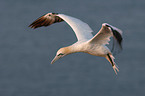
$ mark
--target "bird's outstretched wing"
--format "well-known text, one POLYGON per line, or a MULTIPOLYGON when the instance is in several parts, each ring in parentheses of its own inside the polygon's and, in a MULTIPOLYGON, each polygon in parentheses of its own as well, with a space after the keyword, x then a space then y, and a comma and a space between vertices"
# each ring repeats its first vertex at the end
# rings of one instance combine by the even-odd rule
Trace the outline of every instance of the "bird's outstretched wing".
POLYGON ((28 26, 35 29, 36 28, 43 26, 48 26, 54 23, 65 21, 69 24, 75 33, 78 40, 78 41, 83 40, 88 40, 92 38, 93 36, 91 32, 93 32, 91 28, 90 29, 89 25, 78 19, 73 17, 62 14, 54 13, 49 13, 45 15, 43 15, 43 16, 39 18, 31 24, 28 26))
POLYGON ((46 14, 42 16, 36 20, 31 24, 28 26, 35 29, 36 28, 44 26, 48 26, 54 23, 65 21, 56 15, 58 15, 58 13, 50 13, 46 14))
MULTIPOLYGON (((101 28, 99 32, 88 42, 93 43, 95 43, 103 45, 109 44, 110 38, 110 37, 114 37, 114 41, 115 39, 118 44, 121 50, 122 48, 122 31, 119 29, 109 24, 105 23, 103 23, 101 28)), ((115 46, 115 44, 112 45, 115 46)))

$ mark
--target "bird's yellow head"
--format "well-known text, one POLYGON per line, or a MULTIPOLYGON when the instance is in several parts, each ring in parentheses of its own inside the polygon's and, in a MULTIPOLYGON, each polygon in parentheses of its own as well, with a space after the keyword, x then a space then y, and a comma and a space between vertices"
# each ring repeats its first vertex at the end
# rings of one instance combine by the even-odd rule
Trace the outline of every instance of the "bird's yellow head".
POLYGON ((54 58, 51 63, 52 64, 59 59, 71 53, 70 48, 68 47, 63 47, 65 48, 60 48, 57 52, 55 57, 54 58))

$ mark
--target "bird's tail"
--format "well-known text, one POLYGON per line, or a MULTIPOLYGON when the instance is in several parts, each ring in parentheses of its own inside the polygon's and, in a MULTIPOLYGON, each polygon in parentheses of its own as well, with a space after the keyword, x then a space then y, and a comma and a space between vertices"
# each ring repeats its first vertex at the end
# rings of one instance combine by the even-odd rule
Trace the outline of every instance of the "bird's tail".
POLYGON ((112 67, 113 68, 116 75, 117 75, 117 71, 118 73, 119 71, 118 67, 114 61, 115 58, 114 57, 112 54, 107 54, 106 59, 111 63, 112 67))

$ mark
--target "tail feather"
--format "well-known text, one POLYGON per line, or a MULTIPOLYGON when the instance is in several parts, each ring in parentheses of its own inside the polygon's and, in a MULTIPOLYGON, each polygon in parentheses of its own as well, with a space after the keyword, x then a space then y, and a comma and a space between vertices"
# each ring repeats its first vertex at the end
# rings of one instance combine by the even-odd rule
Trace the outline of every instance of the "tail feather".
POLYGON ((119 68, 114 61, 115 58, 114 57, 112 54, 107 54, 106 58, 112 65, 112 67, 116 75, 118 74, 116 73, 120 71, 119 70, 118 68, 119 68))

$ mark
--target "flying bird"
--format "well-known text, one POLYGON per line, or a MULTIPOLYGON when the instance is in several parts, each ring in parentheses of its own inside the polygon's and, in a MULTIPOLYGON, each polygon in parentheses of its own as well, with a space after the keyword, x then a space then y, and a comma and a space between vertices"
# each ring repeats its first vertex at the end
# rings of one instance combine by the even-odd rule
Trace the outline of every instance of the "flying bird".
POLYGON ((122 49, 122 31, 119 29, 107 23, 103 23, 101 28, 98 33, 94 36, 92 34, 93 31, 92 30, 87 23, 84 22, 79 19, 63 14, 53 13, 48 13, 44 15, 36 20, 31 24, 28 26, 34 29, 40 27, 44 26, 48 26, 54 23, 56 23, 64 21, 72 28, 75 33, 76 36, 78 41, 75 43, 69 46, 61 48, 57 51, 56 55, 52 61, 51 64, 52 64, 57 60, 67 55, 78 52, 82 52, 90 54, 96 56, 104 57, 110 62, 115 73, 119 72, 119 71, 118 67, 114 61, 115 58, 114 58, 113 54, 107 46, 107 43, 108 45, 111 37, 113 37, 115 41, 116 39, 118 46, 119 44, 120 49, 122 49))

